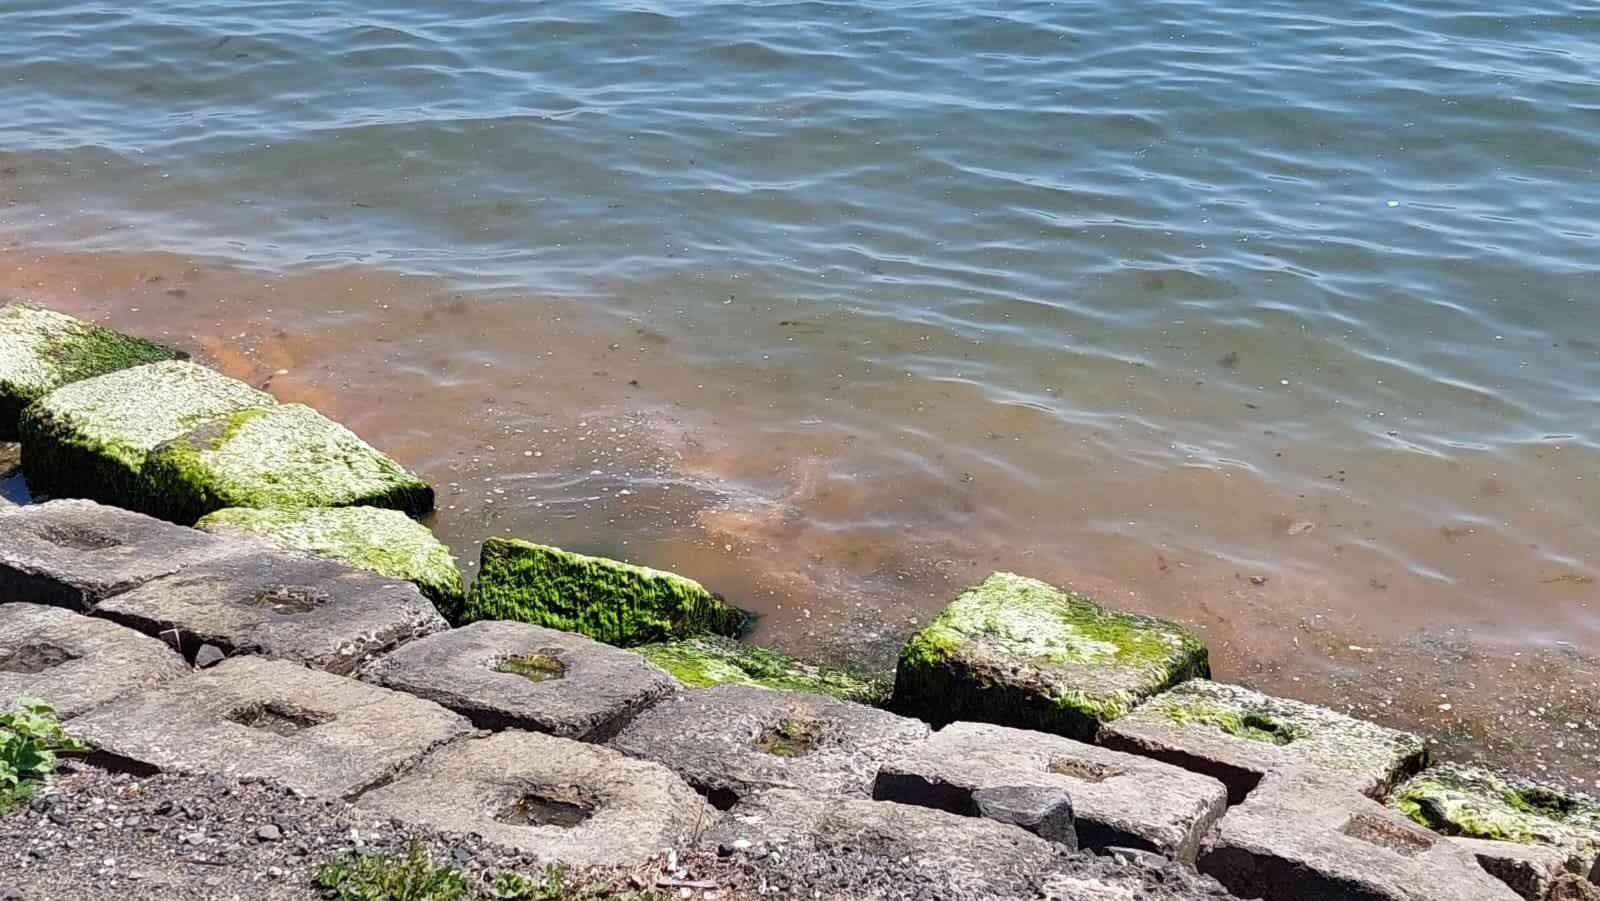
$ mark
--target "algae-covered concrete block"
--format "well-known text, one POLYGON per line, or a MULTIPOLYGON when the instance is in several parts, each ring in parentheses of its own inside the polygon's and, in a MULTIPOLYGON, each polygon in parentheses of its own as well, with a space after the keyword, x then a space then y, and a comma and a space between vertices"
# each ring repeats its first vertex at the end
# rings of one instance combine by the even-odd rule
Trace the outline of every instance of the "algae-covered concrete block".
POLYGON ((775 691, 755 686, 723 685, 679 694, 642 713, 609 744, 631 756, 659 761, 671 768, 723 810, 750 793, 777 788, 805 789, 819 797, 838 796, 868 797, 879 764, 908 744, 926 737, 929 729, 924 723, 873 708, 807 693, 775 691))
POLYGON ((139 365, 186 358, 183 353, 59 313, 20 303, 0 305, 0 440, 14 440, 17 436, 17 422, 23 408, 63 385, 139 365))
POLYGON ((466 620, 515 620, 583 634, 612 645, 631 646, 706 633, 734 636, 742 629, 747 616, 696 582, 676 574, 575 553, 515 539, 489 538, 483 544, 479 572, 467 601, 466 620))
POLYGON ((281 548, 304 551, 415 584, 449 621, 459 621, 464 603, 464 580, 449 549, 435 538, 430 530, 399 511, 369 507, 282 509, 228 508, 209 514, 195 524, 198 529, 215 534, 252 537, 281 548))
POLYGON ((1198 870, 1214 877, 1237 896, 1275 901, 1302 901, 1307 898, 1387 901, 1518 901, 1517 893, 1485 870, 1472 852, 1422 828, 1344 784, 1324 780, 1320 771, 1277 770, 1266 775, 1244 803, 1231 808, 1204 841, 1197 862, 1198 870))
POLYGON ((350 673, 368 659, 414 639, 449 628, 434 606, 412 585, 314 556, 250 544, 226 555, 185 568, 181 572, 101 601, 94 613, 173 643, 190 658, 209 643, 229 656, 256 654, 287 659, 335 673, 350 673))
POLYGON ((48 703, 63 721, 128 693, 187 676, 190 670, 181 657, 156 640, 114 624, 55 607, 18 603, 0 605, 0 706, 20 697, 36 697, 48 703))
POLYGON ((102 600, 218 556, 234 546, 225 540, 137 513, 82 500, 61 500, 0 511, 0 603, 11 601, 56 605, 87 612, 102 600))
POLYGON ((162 444, 183 435, 200 422, 276 403, 271 396, 202 366, 184 362, 164 362, 130 368, 65 385, 26 407, 19 422, 28 485, 33 492, 59 498, 87 498, 170 519, 171 499, 159 484, 151 483, 145 471, 150 453, 162 444))
POLYGON ((450 832, 475 833, 497 844, 572 866, 633 866, 656 854, 682 847, 716 819, 716 814, 694 791, 664 766, 631 759, 605 748, 536 733, 504 732, 492 736, 458 742, 433 754, 411 772, 363 797, 360 806, 394 819, 450 832))
POLYGON ((1600 867, 1600 799, 1477 767, 1447 763, 1420 773, 1397 789, 1390 798, 1389 805, 1417 823, 1447 835, 1558 848, 1568 854, 1572 872, 1587 873, 1600 867))
POLYGON ((904 646, 898 662, 892 707, 938 725, 964 719, 1051 732, 1086 741, 1094 737, 1100 723, 1120 718, 1146 698, 1189 678, 1209 676, 1208 652, 1198 637, 1185 627, 1164 620, 1104 610, 1089 600, 1039 581, 1008 573, 997 573, 965 592, 904 646))
POLYGON ((771 650, 715 636, 703 636, 680 641, 646 645, 635 649, 690 688, 703 688, 718 684, 751 684, 774 689, 817 693, 860 703, 875 704, 886 700, 889 688, 886 682, 863 677, 841 669, 807 663, 771 650))
POLYGON ((186 679, 132 695, 69 722, 68 733, 88 743, 101 761, 116 768, 212 775, 235 779, 262 779, 318 797, 350 797, 401 772, 433 748, 474 731, 465 719, 428 701, 285 661, 237 657, 186 679))
POLYGON ((677 690, 668 674, 634 653, 605 645, 583 636, 516 622, 484 621, 419 639, 376 661, 361 674, 367 680, 432 700, 471 718, 480 728, 529 730, 587 741, 602 741, 614 735, 640 711, 677 690))
POLYGON ((159 489, 166 507, 165 516, 179 522, 192 522, 208 513, 228 507, 272 508, 365 506, 395 509, 417 517, 433 510, 433 488, 347 429, 302 404, 273 404, 191 421, 190 428, 153 449, 145 466, 147 481, 159 489))
POLYGON ((876 799, 929 806, 968 816, 983 815, 983 793, 1010 786, 1057 790, 1071 798, 1071 815, 1078 845, 1085 848, 1128 847, 1154 851, 1190 863, 1202 838, 1226 808, 1226 790, 1218 780, 1153 760, 1113 751, 1053 735, 979 723, 953 723, 924 742, 912 744, 883 761, 876 778, 873 795, 876 799))
POLYGON ((1328 778, 1347 780, 1354 789, 1379 799, 1395 784, 1427 763, 1427 746, 1420 736, 1384 727, 1317 706, 1262 694, 1242 687, 1193 679, 1156 696, 1128 715, 1102 727, 1098 741, 1104 746, 1156 758, 1221 779, 1229 788, 1230 802, 1239 804, 1267 771, 1285 766, 1326 769, 1328 778))

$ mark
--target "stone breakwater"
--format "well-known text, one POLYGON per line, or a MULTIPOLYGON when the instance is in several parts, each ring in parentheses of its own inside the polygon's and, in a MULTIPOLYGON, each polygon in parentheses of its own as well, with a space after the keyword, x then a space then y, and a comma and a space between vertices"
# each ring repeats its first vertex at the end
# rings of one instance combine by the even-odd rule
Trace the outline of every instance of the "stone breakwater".
POLYGON ((260 780, 309 797, 336 799, 416 827, 471 834, 541 859, 585 866, 630 866, 672 848, 846 850, 933 867, 972 897, 1126 898, 1127 887, 1074 876, 1062 854, 1109 852, 1154 854, 1213 878, 1239 898, 1553 899, 1600 897, 1600 802, 1506 774, 1430 764, 1424 739, 1321 708, 1211 681, 1207 647, 1183 625, 1112 610, 1039 581, 1003 572, 964 592, 904 646, 891 684, 739 644, 745 613, 690 578, 514 539, 485 541, 480 575, 469 593, 450 554, 416 519, 432 509, 433 489, 393 460, 310 408, 285 404, 157 346, 22 304, 0 308, 0 433, 21 439, 20 469, 38 503, 0 508, 0 703, 35 696, 52 704, 99 765, 132 772, 260 780))

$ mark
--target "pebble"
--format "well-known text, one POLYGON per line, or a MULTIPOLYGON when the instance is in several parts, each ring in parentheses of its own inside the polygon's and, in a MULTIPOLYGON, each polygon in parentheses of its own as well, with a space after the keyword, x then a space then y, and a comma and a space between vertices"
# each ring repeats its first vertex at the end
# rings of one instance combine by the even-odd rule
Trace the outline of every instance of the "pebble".
POLYGON ((281 840, 283 836, 282 830, 276 825, 268 824, 262 826, 256 830, 256 836, 260 841, 267 842, 275 842, 281 840))

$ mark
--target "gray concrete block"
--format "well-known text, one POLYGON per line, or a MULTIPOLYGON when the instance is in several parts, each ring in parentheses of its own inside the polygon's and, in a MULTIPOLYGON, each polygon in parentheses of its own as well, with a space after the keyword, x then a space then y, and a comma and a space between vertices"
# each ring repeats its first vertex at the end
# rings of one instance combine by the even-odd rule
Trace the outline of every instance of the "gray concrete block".
POLYGON ((231 659, 192 677, 129 696, 69 722, 68 731, 95 749, 95 759, 114 767, 140 772, 175 772, 272 781, 314 797, 351 797, 402 772, 429 751, 473 731, 469 721, 427 701, 285 661, 248 657, 231 659))
POLYGON ((189 669, 182 659, 159 641, 117 625, 52 606, 17 603, 0 605, 0 707, 19 697, 36 697, 50 704, 60 719, 70 719, 125 694, 189 676, 189 669))
POLYGON ((905 745, 928 736, 927 724, 876 709, 817 695, 729 684, 680 694, 641 714, 610 743, 628 755, 663 762, 703 793, 719 808, 726 809, 746 794, 777 788, 803 789, 818 797, 868 797, 879 763, 905 745))
POLYGON ((349 673, 366 660, 416 638, 448 628, 443 618, 414 585, 304 554, 273 550, 250 542, 233 553, 185 568, 180 573, 101 601, 95 613, 137 630, 172 641, 190 658, 205 644, 212 644, 229 656, 257 654, 296 661, 335 673, 349 673))
POLYGON ((883 761, 874 785, 874 798, 922 805, 971 816, 982 815, 982 792, 1002 787, 1034 787, 1065 792, 1071 799, 1071 810, 1078 844, 1083 848, 1130 847, 1155 851, 1186 862, 1192 861, 1201 839, 1226 808, 1226 789, 1217 780, 1156 761, 1088 745, 1058 736, 986 724, 957 723, 883 761))
POLYGON ((588 741, 602 741, 613 736, 642 710, 676 690, 678 684, 666 672, 634 652, 611 647, 578 634, 510 621, 482 621, 417 640, 374 662, 361 675, 369 681, 432 700, 469 717, 480 728, 496 729, 515 728, 588 741))
POLYGON ((1308 897, 1333 901, 1518 901, 1518 893, 1484 870, 1472 852, 1419 826, 1336 780, 1330 781, 1319 771, 1280 770, 1267 774, 1245 802, 1230 809, 1207 838, 1196 861, 1200 871, 1216 878, 1234 894, 1271 901, 1299 901, 1308 897))
POLYGON ((104 599, 177 572, 193 564, 213 559, 231 546, 221 539, 133 512, 81 500, 61 500, 0 510, 0 602, 43 603, 87 612, 104 599))
POLYGON ((1447 841, 1471 853, 1483 869, 1509 886, 1526 901, 1544 901, 1557 880, 1567 873, 1576 872, 1578 862, 1570 852, 1556 847, 1464 838, 1452 838, 1447 841))
POLYGON ((1241 803, 1265 773, 1278 768, 1316 768, 1372 797, 1381 798, 1401 779, 1421 769, 1427 762, 1427 746, 1420 736, 1371 723, 1303 702, 1269 696, 1242 687, 1203 680, 1189 680, 1153 698, 1123 718, 1102 725, 1098 741, 1107 747, 1154 758, 1221 779, 1229 788, 1230 803, 1241 803))
POLYGON ((632 866, 655 854, 690 843, 719 817, 699 795, 664 766, 628 758, 613 750, 546 735, 514 731, 458 742, 433 754, 405 776, 364 796, 359 806, 399 820, 451 832, 476 833, 493 842, 547 859, 575 866, 632 866))

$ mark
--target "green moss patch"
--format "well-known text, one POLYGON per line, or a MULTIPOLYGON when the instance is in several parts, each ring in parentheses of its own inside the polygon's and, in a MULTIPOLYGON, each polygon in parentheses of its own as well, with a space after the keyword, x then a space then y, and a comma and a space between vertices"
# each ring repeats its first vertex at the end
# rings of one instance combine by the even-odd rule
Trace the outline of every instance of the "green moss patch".
POLYGON ((271 396, 204 367, 187 362, 171 361, 129 368, 65 385, 26 407, 18 423, 30 491, 54 497, 83 497, 160 516, 166 515, 171 501, 161 481, 151 479, 148 469, 149 457, 158 447, 189 432, 199 424, 276 404, 271 396))
POLYGON ((652 662, 666 670, 688 687, 701 688, 719 684, 752 684, 774 689, 821 694, 859 703, 878 704, 887 699, 889 686, 885 680, 868 678, 840 669, 803 662, 771 650, 717 637, 698 637, 681 641, 647 645, 636 649, 652 662))
POLYGON ((1554 846, 1572 852, 1574 865, 1587 872, 1600 852, 1600 800, 1476 767, 1448 764, 1424 771, 1399 788, 1390 799, 1391 806, 1419 824, 1446 835, 1554 846))
POLYGON ((0 307, 0 440, 16 440, 17 422, 23 408, 61 386, 119 370, 150 363, 185 358, 183 353, 68 316, 25 304, 15 303, 0 307))
POLYGON ((196 523, 196 527, 212 533, 252 536, 279 547, 309 552, 417 585, 448 621, 459 622, 465 597, 464 580, 449 549, 435 538, 431 531, 399 511, 368 507, 282 509, 229 508, 209 514, 196 523))
POLYGON ((579 633, 611 644, 628 647, 706 633, 733 636, 743 629, 747 616, 693 580, 675 574, 513 539, 489 538, 483 545, 479 573, 467 601, 465 620, 515 620, 579 633))
POLYGON ((1188 706, 1173 706, 1165 712, 1173 721, 1181 725, 1201 725, 1214 727, 1227 734, 1253 741, 1285 746, 1306 735, 1305 729, 1291 722, 1273 717, 1270 713, 1258 710, 1234 710, 1212 704, 1199 703, 1188 706))
POLYGON ((1033 579, 998 572, 961 595, 904 646, 898 662, 893 707, 937 724, 966 719, 1052 732, 1083 740, 1092 739, 1100 723, 1121 717, 1147 697, 1188 678, 1210 674, 1206 647, 1191 630, 1170 621, 1103 609, 1089 599, 1033 579))

